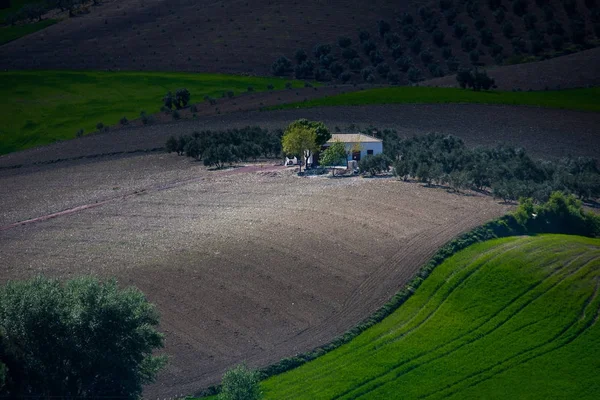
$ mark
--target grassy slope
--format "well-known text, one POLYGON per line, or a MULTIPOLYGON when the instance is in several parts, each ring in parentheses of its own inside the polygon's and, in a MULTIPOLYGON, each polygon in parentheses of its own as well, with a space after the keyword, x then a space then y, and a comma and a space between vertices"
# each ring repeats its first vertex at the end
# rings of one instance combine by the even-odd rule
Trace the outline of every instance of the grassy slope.
POLYGON ((592 88, 563 90, 558 91, 518 92, 502 92, 498 91, 480 92, 455 88, 411 87, 390 87, 371 89, 348 93, 297 103, 283 105, 274 108, 280 109, 331 106, 383 104, 430 103, 469 103, 492 104, 526 105, 600 112, 600 88, 596 87, 592 88))
POLYGON ((12 26, 0 27, 0 45, 17 39, 21 37, 35 32, 45 28, 58 22, 58 20, 52 19, 45 19, 45 20, 38 22, 27 24, 18 25, 12 26))
POLYGON ((499 398, 594 398, 600 389, 597 375, 600 368, 600 326, 597 322, 600 303, 598 288, 600 280, 600 240, 560 235, 546 235, 535 237, 507 238, 475 245, 455 255, 438 267, 409 300, 393 314, 349 343, 326 355, 295 370, 266 380, 262 385, 268 399, 373 398, 499 398))
MULTIPOLYGON (((0 101, 0 154, 16 151, 37 145, 47 144, 57 140, 73 138, 78 129, 83 128, 86 133, 95 130, 96 123, 102 122, 106 125, 116 124, 123 115, 130 119, 138 118, 141 110, 151 113, 159 111, 161 100, 167 91, 183 87, 188 88, 192 95, 191 102, 202 102, 205 95, 213 97, 220 97, 224 91, 231 90, 237 94, 247 90, 248 86, 253 86, 257 92, 265 90, 270 82, 278 89, 283 89, 287 81, 277 78, 260 78, 228 75, 181 73, 93 72, 40 71, 10 71, 0 73, 0 91, 3 95, 0 101)), ((300 87, 303 83, 295 81, 293 86, 300 87)))

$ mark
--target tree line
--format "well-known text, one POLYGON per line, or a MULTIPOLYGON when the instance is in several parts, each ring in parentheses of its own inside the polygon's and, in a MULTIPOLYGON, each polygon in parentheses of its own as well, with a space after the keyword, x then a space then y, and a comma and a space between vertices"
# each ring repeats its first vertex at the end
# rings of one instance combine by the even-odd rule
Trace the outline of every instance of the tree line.
POLYGON ((463 189, 490 190, 494 196, 507 201, 522 198, 531 198, 539 202, 548 200, 552 192, 557 191, 574 194, 582 199, 592 199, 600 197, 600 171, 596 160, 588 157, 565 157, 554 161, 533 159, 524 149, 501 145, 493 148, 480 147, 472 149, 467 148, 461 139, 450 135, 432 134, 400 140, 393 130, 380 131, 373 129, 372 134, 384 140, 384 154, 393 161, 394 174, 405 180, 411 177, 429 185, 433 184, 448 185, 457 192, 463 189))
MULTIPOLYGON (((68 11, 70 18, 74 16, 77 9, 89 1, 87 0, 45 0, 47 1, 25 3, 25 5, 13 13, 7 16, 6 21, 13 25, 17 22, 27 20, 36 21, 42 21, 43 15, 52 10, 59 9, 62 11, 68 11)), ((93 0, 93 5, 97 5, 100 4, 100 0, 93 0)))
POLYGON ((165 146, 169 153, 173 152, 202 161, 206 166, 222 168, 228 164, 241 161, 255 160, 260 157, 271 158, 280 157, 282 152, 281 139, 283 135, 283 130, 269 130, 254 126, 250 126, 240 129, 230 129, 223 131, 215 131, 207 130, 199 132, 195 132, 191 135, 170 136, 165 146))

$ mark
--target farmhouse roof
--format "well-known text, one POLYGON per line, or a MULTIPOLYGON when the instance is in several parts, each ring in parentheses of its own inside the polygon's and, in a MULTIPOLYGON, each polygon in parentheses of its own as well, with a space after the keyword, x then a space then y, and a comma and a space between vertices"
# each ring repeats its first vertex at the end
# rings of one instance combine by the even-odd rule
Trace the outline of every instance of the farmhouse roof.
POLYGON ((371 136, 360 133, 334 133, 331 138, 327 143, 332 143, 338 141, 345 143, 352 143, 363 142, 361 143, 370 142, 382 142, 382 140, 371 136))

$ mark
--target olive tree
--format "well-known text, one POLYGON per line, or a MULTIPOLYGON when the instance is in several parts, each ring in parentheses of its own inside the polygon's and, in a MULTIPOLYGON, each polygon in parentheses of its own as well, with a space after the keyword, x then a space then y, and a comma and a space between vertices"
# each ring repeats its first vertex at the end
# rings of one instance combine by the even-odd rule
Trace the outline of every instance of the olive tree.
POLYGON ((142 292, 134 288, 119 288, 116 281, 101 282, 92 278, 78 278, 62 283, 57 280, 38 277, 31 280, 9 282, 0 289, 0 356, 8 371, 5 385, 0 391, 0 397, 15 398, 37 397, 42 398, 92 398, 96 397, 135 398, 141 395, 143 384, 152 382, 167 360, 163 357, 153 355, 152 351, 163 346, 163 335, 156 330, 160 319, 155 307, 149 303, 142 292))
POLYGON ((286 129, 282 138, 282 145, 284 153, 305 159, 305 166, 312 154, 317 151, 331 138, 331 134, 326 126, 322 122, 312 121, 301 119, 291 123, 286 129))
POLYGON ((331 167, 332 171, 332 175, 335 176, 335 166, 342 165, 346 164, 347 160, 347 154, 344 142, 336 141, 330 145, 323 153, 320 160, 322 165, 331 167))
POLYGON ((222 379, 222 385, 218 400, 260 400, 263 396, 259 384, 259 376, 257 372, 250 369, 244 364, 240 364, 232 369, 228 370, 224 375, 222 379))

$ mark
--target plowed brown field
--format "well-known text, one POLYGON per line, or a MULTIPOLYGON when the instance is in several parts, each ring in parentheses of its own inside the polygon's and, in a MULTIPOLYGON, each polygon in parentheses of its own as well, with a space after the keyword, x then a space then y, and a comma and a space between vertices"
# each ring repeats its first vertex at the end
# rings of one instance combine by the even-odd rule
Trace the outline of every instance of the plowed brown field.
POLYGON ((443 243, 460 233, 504 213, 509 208, 483 196, 450 194, 445 191, 390 179, 297 177, 293 172, 270 166, 261 171, 208 171, 190 160, 165 153, 0 170, 0 227, 0 280, 19 279, 41 274, 65 278, 83 274, 117 278, 122 285, 135 285, 145 292, 161 313, 161 329, 166 335, 166 353, 171 359, 168 367, 145 393, 149 397, 189 394, 216 382, 227 367, 246 359, 252 366, 262 366, 323 344, 368 316, 394 294, 443 243), (15 222, 41 217, 27 224, 12 226, 15 222), (68 212, 45 220, 48 215, 62 211, 68 212))

